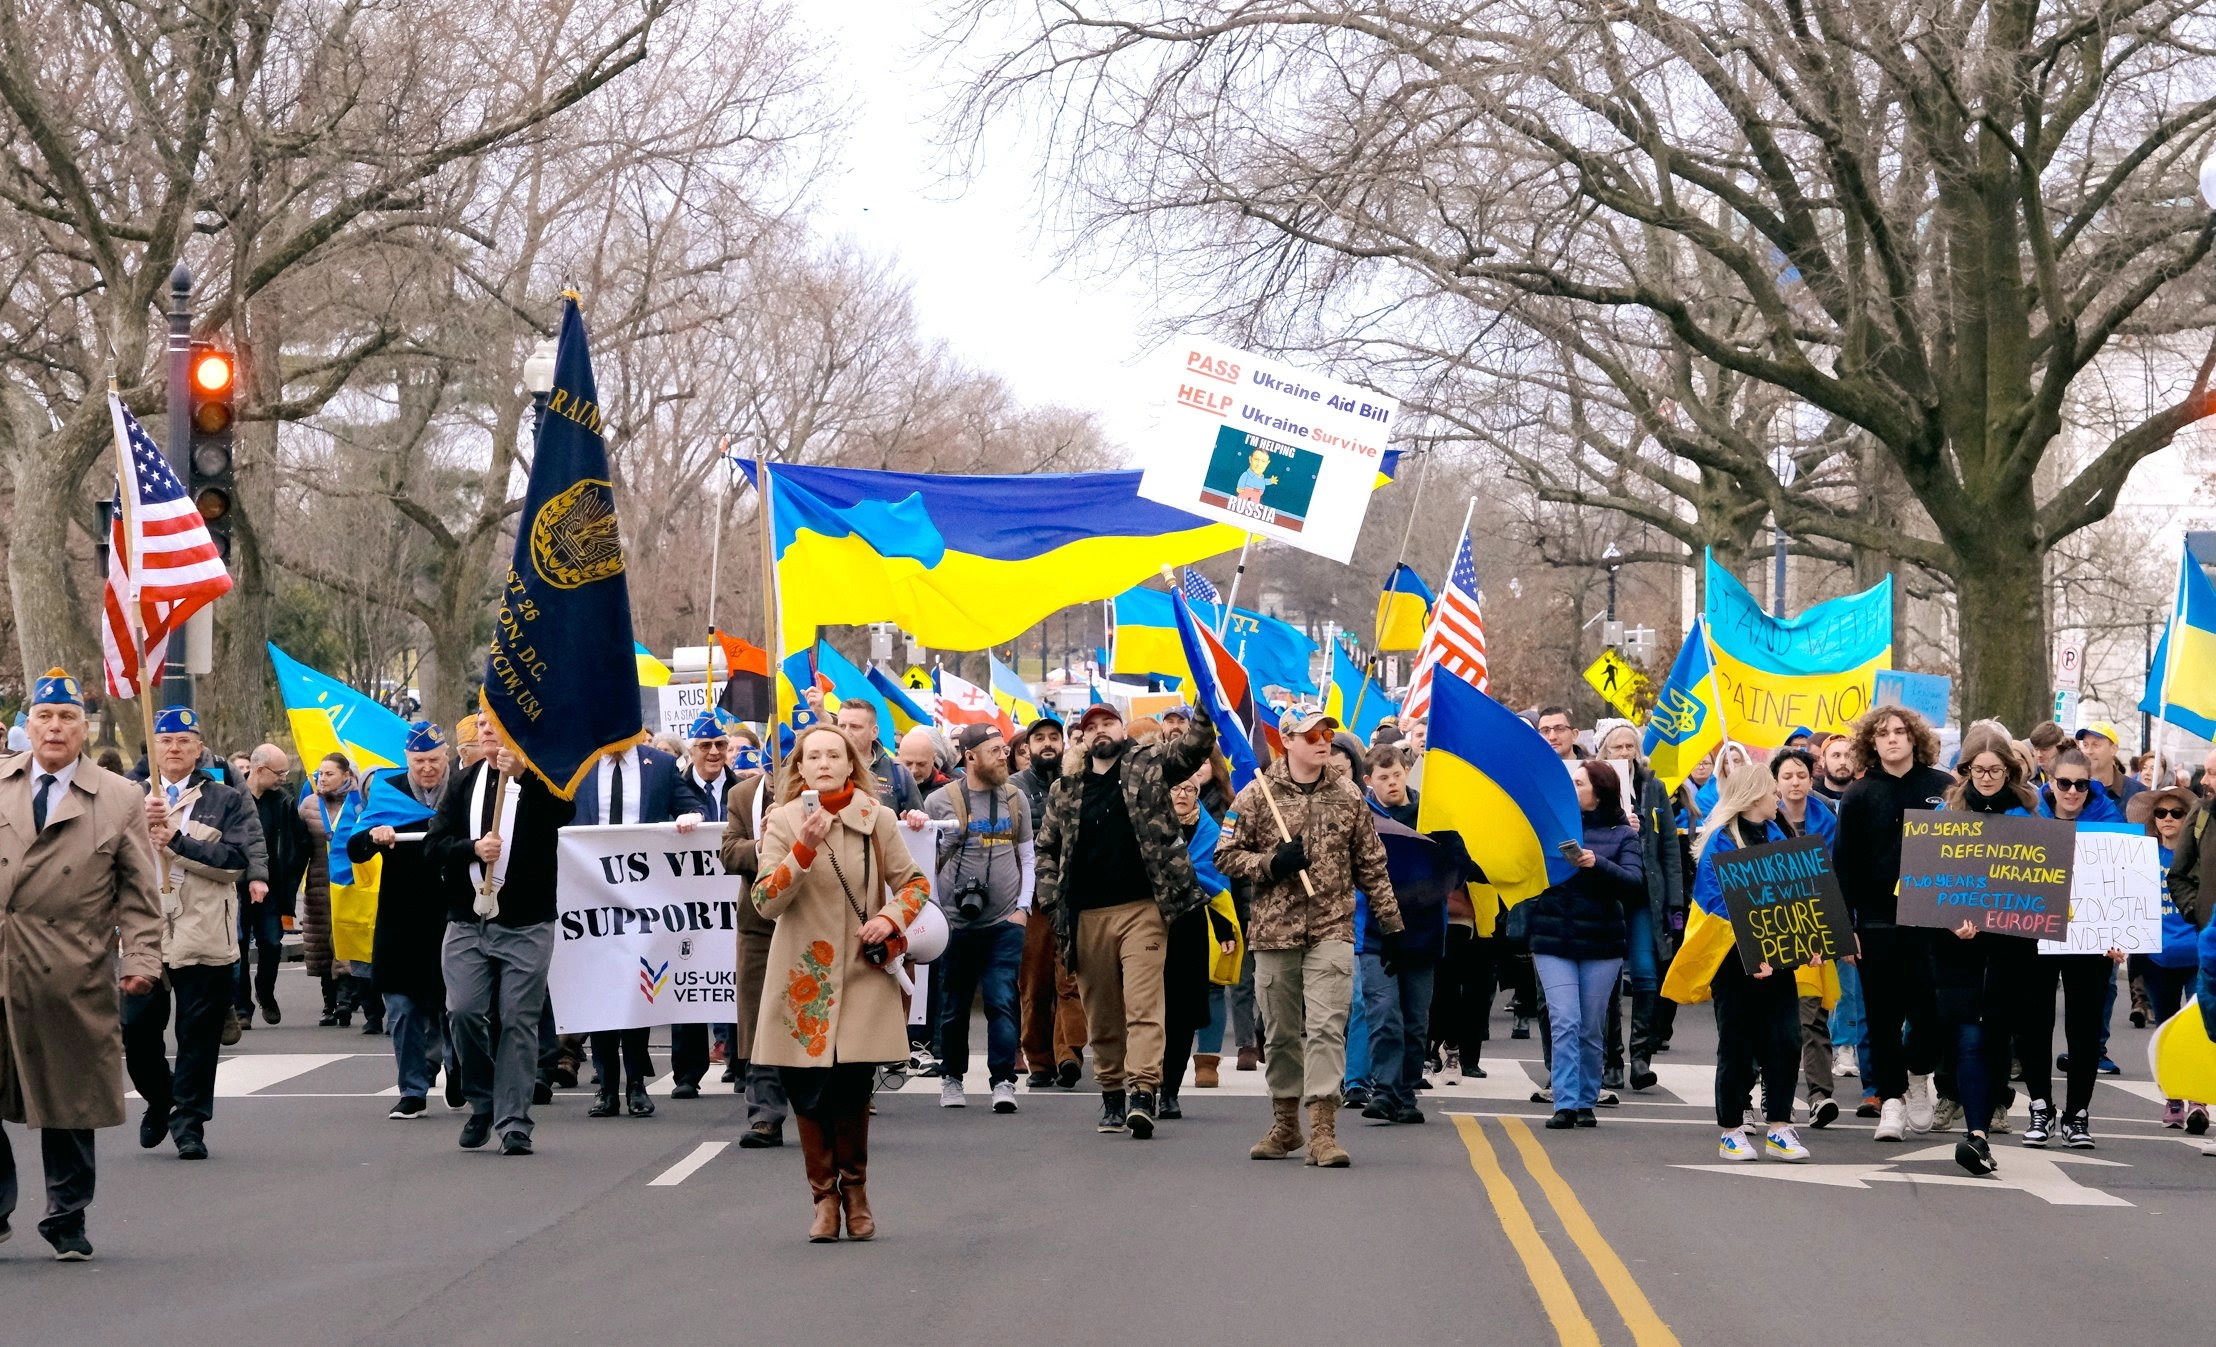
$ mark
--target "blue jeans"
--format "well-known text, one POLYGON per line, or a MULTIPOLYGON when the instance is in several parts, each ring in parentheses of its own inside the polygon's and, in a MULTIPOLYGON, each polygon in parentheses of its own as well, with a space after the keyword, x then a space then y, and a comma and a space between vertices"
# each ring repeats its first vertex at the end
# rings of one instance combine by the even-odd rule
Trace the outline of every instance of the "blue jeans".
POLYGON ((385 993, 384 998, 386 1024, 391 1035, 397 1070, 399 1092, 403 1097, 424 1098, 428 1095, 431 1072, 444 1062, 444 1015, 442 1006, 397 993, 385 993))
POLYGON ((1355 959, 1352 995, 1345 1037, 1345 1068, 1342 1095, 1357 1087, 1368 1088, 1372 1065, 1370 1058, 1370 1037, 1365 1005, 1365 984, 1362 957, 1355 959))
POLYGON ((1603 1054, 1603 1032, 1608 999, 1618 980, 1622 959, 1571 960, 1549 955, 1533 954, 1534 970, 1545 997, 1553 1047, 1552 1073, 1553 1103, 1558 1110, 1594 1108, 1600 1088, 1603 1054))
POLYGON ((1373 1098, 1391 1107, 1415 1107, 1416 1085, 1421 1079, 1426 1055, 1430 1007, 1436 970, 1431 966, 1402 968, 1397 974, 1387 975, 1378 954, 1367 953, 1360 955, 1360 982, 1368 1031, 1373 1098))
POLYGON ((1204 1055, 1221 1055, 1226 1029, 1226 987, 1211 983, 1208 992, 1207 1005, 1209 1013, 1209 1022, 1197 1029, 1195 1039, 1195 1052, 1204 1055))
POLYGON ((983 988, 988 1036, 987 1059, 990 1083, 1016 1080, 1019 1033, 1017 986, 1025 939, 1025 927, 1006 921, 980 927, 950 930, 948 948, 934 967, 934 980, 942 987, 939 997, 942 1074, 947 1077, 963 1077, 969 1061, 970 1013, 979 987, 983 988))
POLYGON ((1871 1073, 1870 1049, 1865 1018, 1860 969, 1858 964, 1842 962, 1835 965, 1840 980, 1841 990, 1839 998, 1829 1017, 1830 1039, 1834 1047, 1851 1046, 1856 1052, 1857 1066, 1867 1091, 1871 1073))
POLYGON ((1626 915, 1627 957, 1624 962, 1634 993, 1658 991, 1660 980, 1651 906, 1643 902, 1628 904, 1626 915))

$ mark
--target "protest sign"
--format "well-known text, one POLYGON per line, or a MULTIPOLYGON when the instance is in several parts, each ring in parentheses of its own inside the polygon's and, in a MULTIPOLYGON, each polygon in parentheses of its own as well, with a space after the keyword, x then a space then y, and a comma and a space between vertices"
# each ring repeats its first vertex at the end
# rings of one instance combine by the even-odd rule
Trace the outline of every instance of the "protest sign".
POLYGON ((1874 676, 1874 702, 1879 705, 1899 705, 1916 712, 1935 728, 1949 723, 1952 680, 1946 676, 1926 674, 1903 670, 1878 670, 1874 676))
POLYGON ((1346 563, 1350 559, 1399 408, 1394 399, 1200 337, 1181 337, 1164 349, 1153 374, 1154 396, 1163 409, 1138 492, 1139 496, 1346 563))
POLYGON ((1955 930, 1966 921, 1982 932, 2059 940, 2066 931, 2075 845, 2073 825, 2058 820, 1954 811, 1909 811, 1904 817, 1897 918, 1901 925, 1955 930))
POLYGON ((2067 931, 2061 940, 2040 940, 2041 954, 2105 953, 2112 948, 2128 953, 2155 953, 2162 947, 2162 872, 2156 840, 2135 824, 2113 823, 2078 823, 2067 931))
POLYGON ((683 1023, 725 1023, 736 1015, 737 902, 744 900, 740 879, 724 873, 718 850, 719 833, 711 827, 680 836, 672 824, 565 827, 559 837, 555 944, 547 982, 559 1033, 577 1033, 683 1023))
POLYGON ((704 711, 715 705, 723 687, 722 679, 707 683, 672 683, 644 691, 655 698, 655 717, 651 723, 654 732, 672 734, 682 739, 687 738, 693 721, 704 711))
POLYGON ((1774 972, 1789 971, 1819 959, 1829 961, 1851 951, 1851 923, 1825 842, 1820 837, 1805 836, 1788 841, 1713 853, 1714 871, 1731 920, 1737 948, 1747 972, 1757 972, 1765 961, 1774 972))

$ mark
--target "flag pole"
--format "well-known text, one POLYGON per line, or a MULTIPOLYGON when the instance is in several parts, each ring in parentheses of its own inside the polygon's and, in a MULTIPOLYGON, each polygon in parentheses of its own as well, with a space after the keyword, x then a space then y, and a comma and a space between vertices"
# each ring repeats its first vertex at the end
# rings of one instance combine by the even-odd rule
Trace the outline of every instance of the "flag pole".
POLYGON ((1244 536, 1233 579, 1220 611, 1216 636, 1220 641, 1228 627, 1229 618, 1235 603, 1246 566, 1248 553, 1255 536, 1250 532, 1244 536))
POLYGON ((772 524, 772 492, 770 466, 765 457, 758 455, 756 459, 756 483, 759 502, 759 525, 765 631, 765 649, 768 653, 771 689, 771 713, 764 732, 764 756, 768 789, 774 789, 778 766, 777 751, 778 709, 775 690, 778 672, 782 668, 775 566, 775 554, 772 524))
POLYGON ((2160 745, 2167 732, 2167 712, 2185 614, 2187 568, 2195 564, 2188 545, 2182 555, 2171 621, 2165 636, 2165 651, 2163 675, 2159 690, 2153 742, 2145 746, 2155 753, 2158 784, 2169 784, 2161 780, 2162 760, 2160 745))
MULTIPOLYGON (((728 434, 719 443, 716 470, 717 487, 711 550, 711 566, 710 589, 707 601, 707 623, 712 634, 716 629, 715 614, 720 571, 720 544, 725 522, 729 490, 728 434)), ((715 642, 711 634, 710 651, 707 672, 708 680, 712 685, 715 642)))
MULTIPOLYGON (((118 504, 122 514, 125 554, 122 561, 127 582, 125 613, 134 652, 138 694, 136 698, 142 722, 144 749, 148 763, 147 798, 156 796, 158 767, 154 759, 154 717, 148 677, 144 621, 140 600, 139 534, 135 520, 137 475, 129 460, 127 436, 123 433, 119 387, 112 373, 108 387, 118 466, 118 483, 129 487, 118 491, 118 504)), ((173 882, 166 853, 159 857, 163 893, 171 892, 173 882)))

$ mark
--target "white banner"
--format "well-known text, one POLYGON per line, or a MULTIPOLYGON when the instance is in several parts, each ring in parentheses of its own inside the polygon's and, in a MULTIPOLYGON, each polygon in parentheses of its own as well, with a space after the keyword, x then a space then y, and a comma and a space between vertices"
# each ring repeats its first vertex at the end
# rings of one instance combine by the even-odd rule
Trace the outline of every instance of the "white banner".
POLYGON ((727 1023, 736 1018, 736 904, 746 899, 740 880, 723 872, 718 849, 720 830, 709 826, 680 837, 673 824, 563 827, 558 848, 557 937, 547 982, 559 1032, 566 1034, 687 1023, 727 1023))
POLYGON ((2069 922, 2064 940, 2038 942, 2041 954, 2104 953, 2114 948, 2128 953, 2156 953, 2162 948, 2161 911, 2162 875, 2156 841, 2139 826, 2121 823, 2079 823, 2076 833, 2069 922))
POLYGON ((1184 336, 1170 343, 1148 375, 1161 418, 1147 455, 1139 495, 1346 563, 1351 558, 1399 405, 1392 398, 1200 337, 1184 336))

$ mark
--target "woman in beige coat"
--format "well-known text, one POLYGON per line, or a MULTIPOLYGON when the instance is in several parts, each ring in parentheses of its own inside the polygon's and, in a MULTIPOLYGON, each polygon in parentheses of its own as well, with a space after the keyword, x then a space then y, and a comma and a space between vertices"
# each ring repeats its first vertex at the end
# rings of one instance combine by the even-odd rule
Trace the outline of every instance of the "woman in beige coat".
POLYGON ((907 1060, 906 1008, 896 978, 865 953, 899 953, 898 940, 928 899, 928 885, 898 834, 899 820, 874 798, 866 770, 856 764, 842 733, 828 727, 805 732, 795 746, 795 769, 782 783, 782 802, 765 815, 752 900, 759 914, 777 921, 752 1044, 754 1062, 778 1067, 799 1130, 815 1213, 808 1237, 817 1243, 837 1240, 842 1212, 848 1237, 868 1240, 876 1229, 866 1196, 868 1104, 876 1066, 907 1060))

